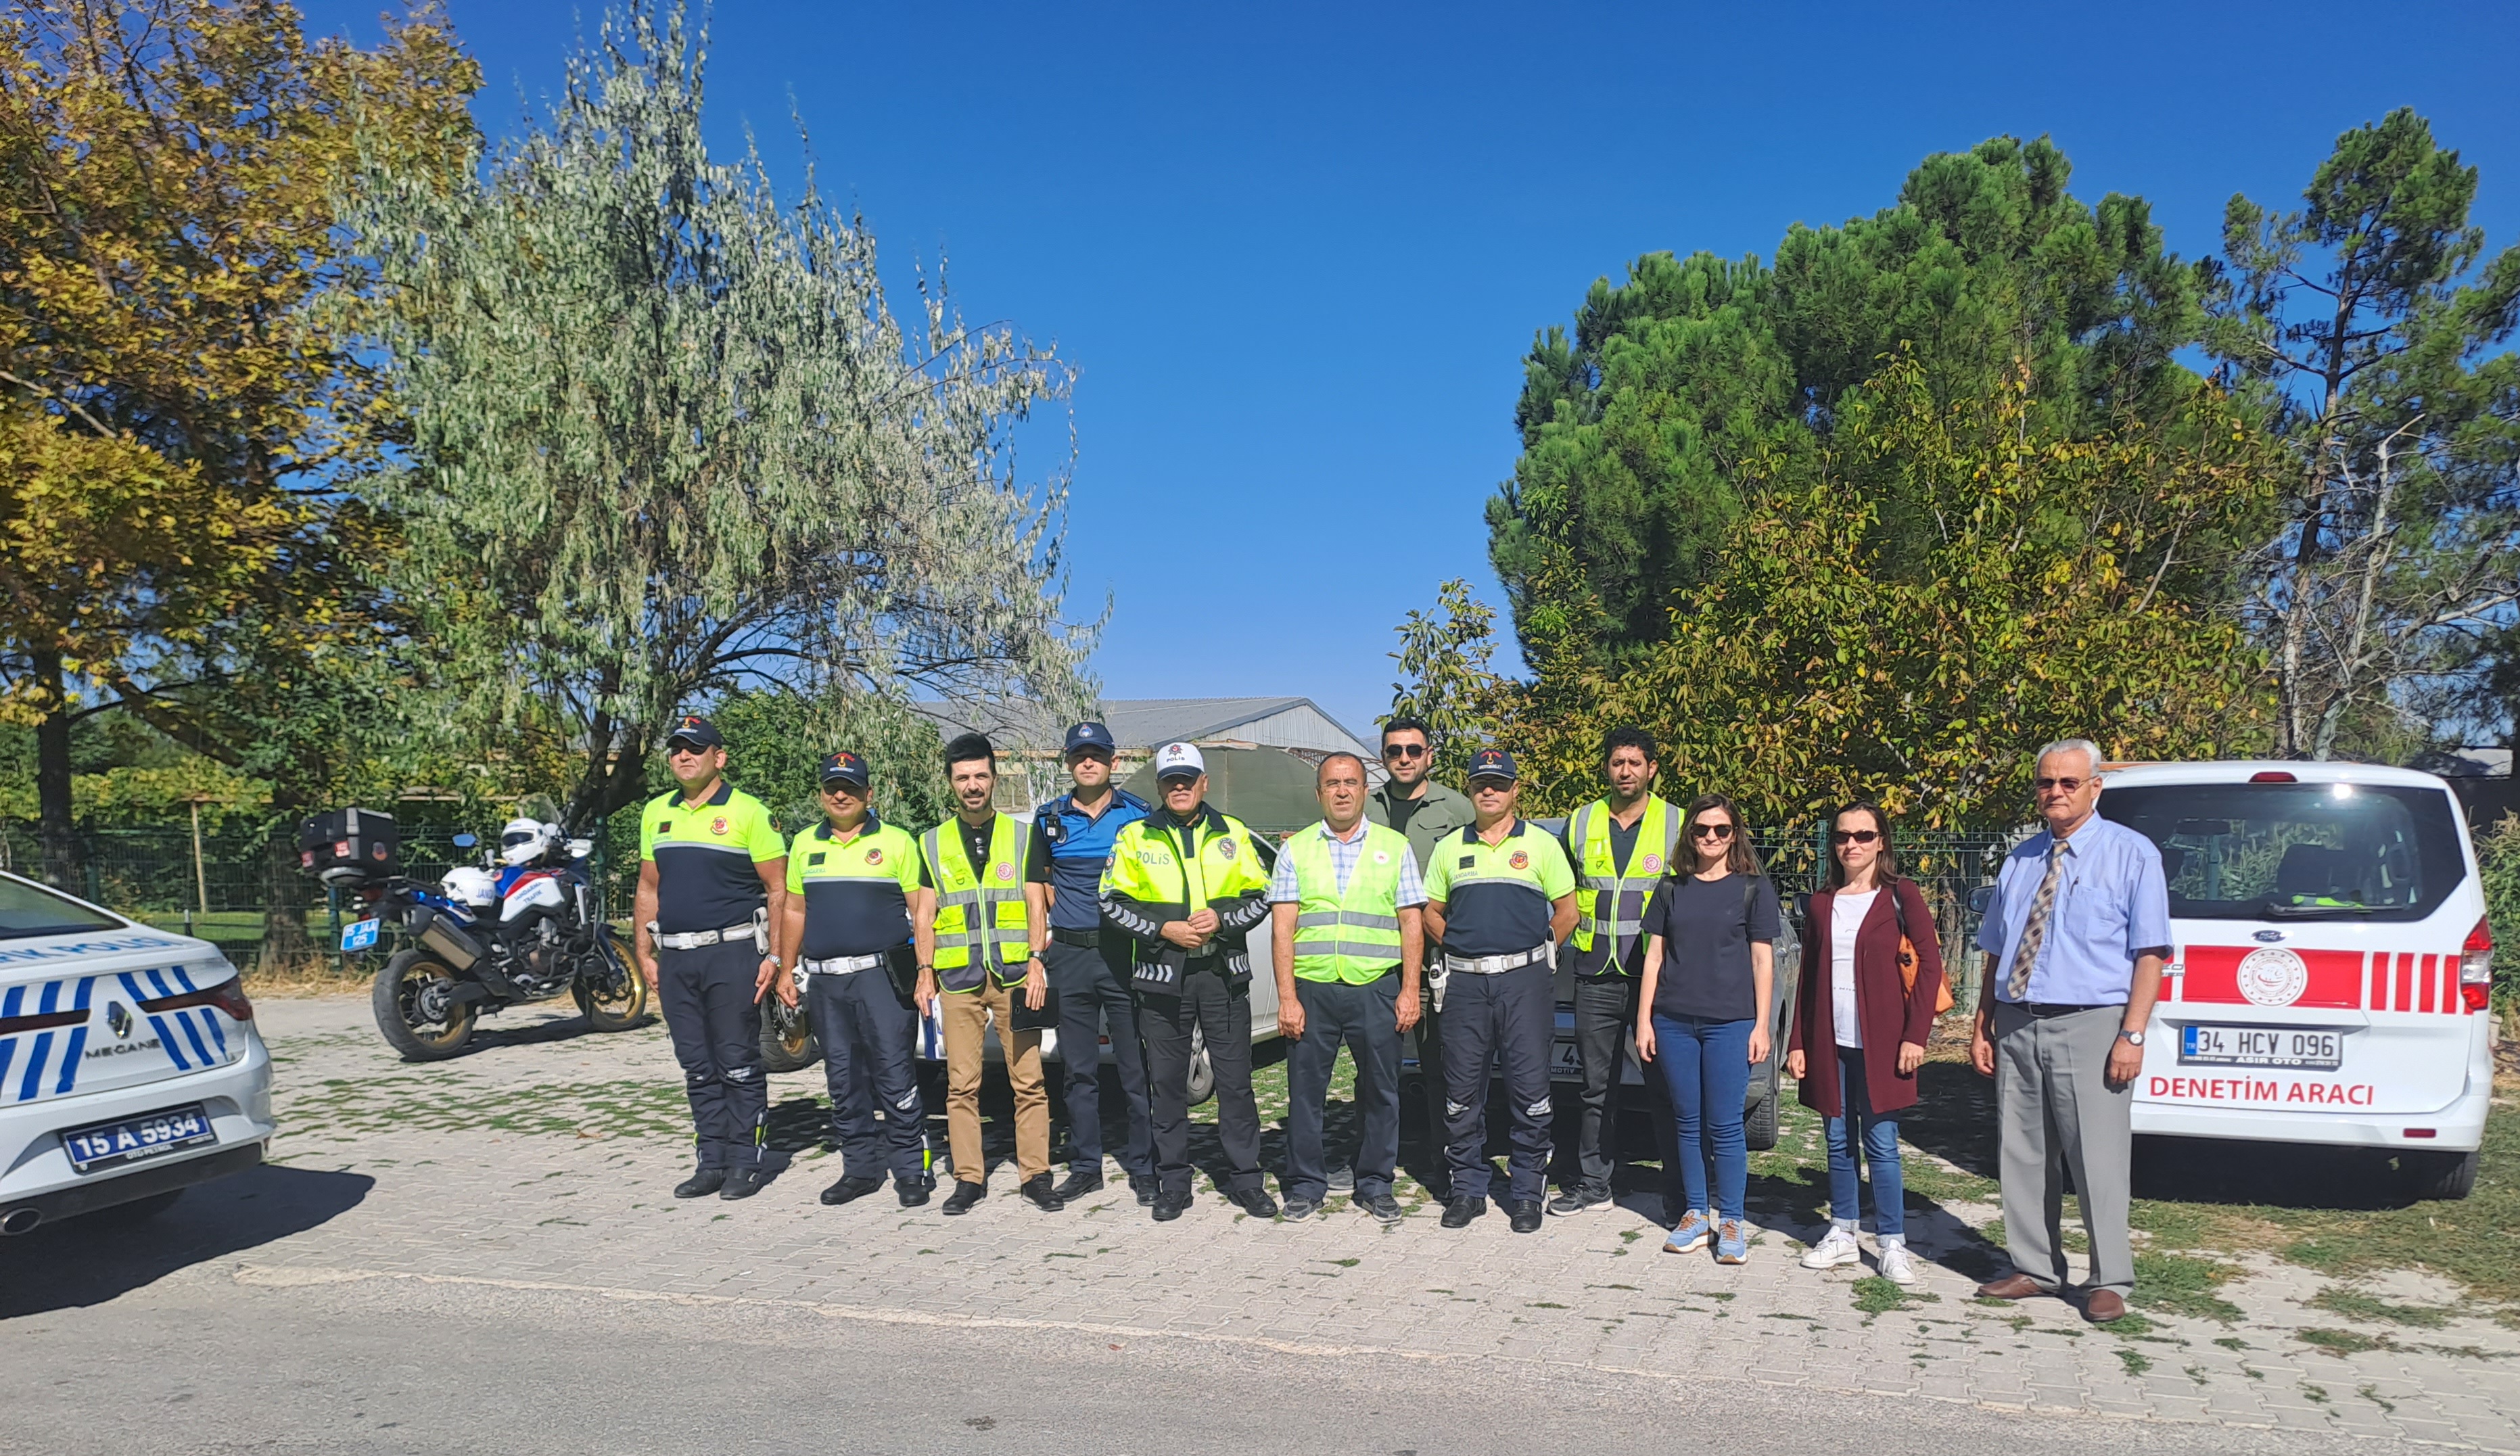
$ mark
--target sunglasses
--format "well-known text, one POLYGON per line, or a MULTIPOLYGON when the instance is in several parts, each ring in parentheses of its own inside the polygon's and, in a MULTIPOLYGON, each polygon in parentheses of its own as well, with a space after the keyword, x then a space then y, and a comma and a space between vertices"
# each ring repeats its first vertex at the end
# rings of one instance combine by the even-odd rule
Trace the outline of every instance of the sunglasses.
POLYGON ((2044 793, 2053 790, 2060 790, 2069 794, 2076 792, 2087 783, 2091 781, 2084 778, 2070 777, 2039 777, 2034 780, 2034 788, 2037 792, 2044 793))
POLYGON ((1394 744, 1385 746, 1382 751, 1385 758, 1417 758, 1426 755, 1428 749, 1424 744, 1394 744))
POLYGON ((866 789, 846 780, 835 780, 825 783, 822 787, 822 791, 827 796, 859 796, 865 795, 866 789))
POLYGON ((1842 844, 1851 842, 1870 844, 1880 837, 1877 831, 1868 829, 1851 831, 1833 831, 1830 837, 1833 844, 1842 844))
POLYGON ((1734 826, 1729 823, 1695 824, 1691 829, 1691 837, 1724 840, 1730 839, 1734 834, 1734 826))

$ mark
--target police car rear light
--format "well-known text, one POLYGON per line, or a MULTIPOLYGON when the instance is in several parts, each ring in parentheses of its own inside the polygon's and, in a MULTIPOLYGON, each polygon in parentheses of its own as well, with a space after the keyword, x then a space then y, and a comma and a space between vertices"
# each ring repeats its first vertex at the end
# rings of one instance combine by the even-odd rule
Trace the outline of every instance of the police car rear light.
POLYGON ((2437 1135, 2436 1129, 2430 1128, 2406 1128, 2404 1132, 2404 1136, 2410 1139, 2434 1139, 2437 1135))
POLYGON ((2494 944, 2488 920, 2481 918, 2462 945, 2460 963, 2460 987, 2463 1004, 2470 1012, 2483 1012, 2490 1005, 2494 944))
POLYGON ((2288 771, 2269 770, 2253 774, 2248 782, 2255 784, 2292 784, 2298 782, 2296 776, 2288 771))
POLYGON ((145 1013, 154 1014, 199 1006, 214 1007, 238 1022, 250 1021, 253 1015, 253 1008, 238 978, 232 978, 213 986, 142 1001, 139 1008, 145 1013))

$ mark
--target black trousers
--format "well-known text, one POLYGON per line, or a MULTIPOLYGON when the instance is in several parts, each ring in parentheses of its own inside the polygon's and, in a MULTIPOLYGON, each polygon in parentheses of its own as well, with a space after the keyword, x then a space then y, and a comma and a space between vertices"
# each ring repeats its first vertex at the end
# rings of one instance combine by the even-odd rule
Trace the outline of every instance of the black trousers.
MULTIPOLYGON (((1634 1033, 1641 981, 1633 977, 1577 978, 1574 983, 1574 1033, 1582 1070, 1581 1116, 1578 1144, 1578 1187, 1606 1196, 1615 1173, 1619 1115, 1626 1091, 1624 1069, 1634 1059, 1634 1033)), ((1653 1114, 1656 1143, 1666 1172, 1667 1196, 1678 1192, 1676 1153, 1667 1087, 1659 1074, 1642 1079, 1653 1114)))
POLYGON ((762 1163, 768 1094, 760 1051, 760 1013, 753 994, 762 956, 748 935, 734 942, 687 950, 658 949, 659 1004, 686 1085, 695 1124, 698 1164, 702 1169, 730 1169, 762 1163))
POLYGON ((917 1012, 903 1006, 885 971, 880 967, 840 975, 816 975, 808 978, 806 996, 811 1022, 823 1051, 834 1139, 842 1152, 844 1176, 879 1177, 888 1171, 909 1183, 926 1179, 925 1112, 915 1067, 917 1012))
POLYGON ((1485 1198, 1493 1175, 1485 1152, 1487 1096, 1491 1062, 1501 1063, 1512 1117, 1508 1202, 1541 1199, 1552 1147, 1549 1061, 1553 1032, 1553 967, 1545 960, 1494 975, 1449 974, 1442 1032, 1446 1071, 1447 1158, 1454 1198, 1485 1198))
POLYGON ((1128 938, 1105 931, 1097 946, 1083 946, 1055 939, 1043 952, 1047 971, 1060 1005, 1057 1046, 1064 1070, 1064 1098, 1071 1170, 1100 1174, 1105 1150, 1101 1109, 1100 1041, 1106 1027, 1113 1060, 1126 1103, 1126 1135, 1115 1155, 1124 1172, 1135 1178, 1154 1172, 1147 1069, 1132 993, 1128 938))
POLYGON ((1189 1155, 1189 1074, 1193 1027, 1202 1036, 1212 1069, 1226 1177, 1220 1181, 1229 1194, 1261 1189, 1258 1115, 1253 1086, 1247 987, 1229 984, 1221 959, 1192 964, 1180 979, 1182 995, 1139 994, 1139 1024, 1147 1051, 1153 1156, 1161 1192, 1188 1197, 1193 1171, 1189 1155))
POLYGON ((1360 984, 1297 979, 1294 989, 1305 1014, 1305 1032, 1288 1046, 1287 1173, 1281 1186, 1286 1197, 1319 1203, 1328 1190, 1323 1139, 1327 1092, 1340 1048, 1346 1045, 1356 1069, 1356 1099, 1364 1120, 1354 1167, 1358 1197, 1391 1191, 1398 1148, 1400 1033, 1396 1025, 1396 1001, 1401 978, 1395 969, 1373 981, 1360 984))

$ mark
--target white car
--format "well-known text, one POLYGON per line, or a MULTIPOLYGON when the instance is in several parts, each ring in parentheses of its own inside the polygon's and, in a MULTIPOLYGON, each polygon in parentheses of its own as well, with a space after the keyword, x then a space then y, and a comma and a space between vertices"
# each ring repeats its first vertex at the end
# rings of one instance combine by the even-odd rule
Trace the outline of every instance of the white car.
POLYGON ((2393 1152, 2409 1192, 2420 1198, 2463 1198, 2471 1188, 2492 1092, 2489 1005, 2493 946, 2477 861, 2458 804, 2442 779, 2410 770, 2351 763, 2245 761, 2140 764, 2107 769, 2098 812, 2150 838, 2164 855, 2174 944, 2132 1109, 2136 1133, 2380 1148, 2393 1152))
POLYGON ((144 1218, 172 1203, 186 1186, 257 1165, 275 1129, 270 1103, 271 1065, 235 969, 210 942, 151 929, 14 875, 0 873, 0 1235, 22 1235, 59 1219, 108 1209, 144 1218))

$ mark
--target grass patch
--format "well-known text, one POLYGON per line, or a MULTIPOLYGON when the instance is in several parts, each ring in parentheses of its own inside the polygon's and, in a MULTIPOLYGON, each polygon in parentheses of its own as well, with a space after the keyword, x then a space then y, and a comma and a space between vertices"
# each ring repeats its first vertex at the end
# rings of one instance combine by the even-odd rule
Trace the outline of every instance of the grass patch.
POLYGON ((2183 1254, 2139 1252, 2135 1255, 2136 1280, 2133 1302, 2166 1314, 2210 1319, 2228 1325, 2240 1322, 2242 1310, 2214 1293, 2219 1286, 2240 1276, 2243 1271, 2236 1265, 2183 1254))
POLYGON ((2443 1329, 2453 1311, 2444 1306, 2394 1303, 2342 1286, 2330 1286, 2308 1302, 2311 1307, 2367 1323, 2391 1323, 2424 1329, 2443 1329))
POLYGON ((2130 1376, 2140 1376, 2152 1368, 2152 1361, 2140 1352, 2131 1348, 2120 1347, 2115 1353, 2130 1376))
POLYGON ((1925 1302, 1939 1302, 1939 1296, 1907 1290, 1887 1279, 1876 1275, 1857 1279, 1850 1288, 1854 1296, 1853 1308, 1869 1316, 1912 1309, 1925 1302))
POLYGON ((2359 1388, 2357 1393, 2362 1398, 2380 1407, 2384 1413, 2393 1413, 2396 1409, 2395 1403, 2378 1394, 2376 1384, 2367 1384, 2359 1388))
POLYGON ((2295 1336, 2301 1342, 2331 1354, 2342 1356, 2387 1347, 2391 1342, 2384 1337, 2373 1337, 2347 1330, 2320 1327, 2302 1330, 2295 1336))

